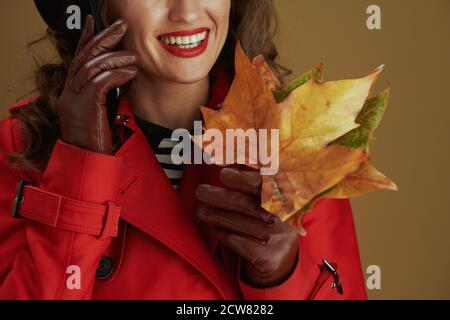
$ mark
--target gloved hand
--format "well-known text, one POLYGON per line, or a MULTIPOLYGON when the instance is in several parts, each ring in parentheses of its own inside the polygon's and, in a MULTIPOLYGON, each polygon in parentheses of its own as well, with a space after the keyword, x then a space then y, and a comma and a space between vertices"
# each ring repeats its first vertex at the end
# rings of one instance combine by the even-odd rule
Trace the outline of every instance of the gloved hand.
POLYGON ((110 52, 120 41, 126 33, 127 26, 123 20, 119 20, 112 25, 103 32, 94 37, 94 20, 92 16, 88 16, 75 54, 69 69, 64 89, 56 105, 56 109, 60 122, 62 137, 62 141, 92 151, 110 155, 113 153, 112 146, 112 134, 109 126, 106 103, 106 94, 114 88, 122 86, 134 78, 137 74, 137 69, 134 65, 137 60, 136 54, 125 51, 110 52))
POLYGON ((264 210, 260 204, 260 199, 262 179, 258 172, 245 172, 225 167, 221 172, 220 180, 229 190, 208 185, 200 185, 196 191, 197 198, 204 203, 198 210, 197 214, 200 219, 211 226, 214 233, 218 235, 222 243, 233 250, 247 261, 241 271, 246 282, 255 287, 271 287, 282 283, 289 277, 297 263, 297 258, 299 237, 297 232, 286 222, 282 222, 278 217, 264 210))

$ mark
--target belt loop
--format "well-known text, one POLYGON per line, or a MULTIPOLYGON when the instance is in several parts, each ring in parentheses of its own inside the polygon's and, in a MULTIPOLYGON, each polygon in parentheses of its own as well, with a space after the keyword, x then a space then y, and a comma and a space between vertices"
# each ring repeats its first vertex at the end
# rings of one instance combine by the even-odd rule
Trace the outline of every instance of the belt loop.
POLYGON ((58 198, 58 204, 57 211, 54 217, 54 219, 52 223, 53 228, 54 227, 57 227, 58 225, 59 216, 61 211, 62 203, 62 198, 60 195, 58 198))
POLYGON ((113 237, 118 235, 113 233, 114 228, 118 229, 117 228, 117 227, 119 216, 116 212, 116 208, 117 208, 114 203, 108 201, 106 204, 107 208, 106 218, 104 227, 101 234, 99 238, 99 240, 103 241, 108 237, 113 237))

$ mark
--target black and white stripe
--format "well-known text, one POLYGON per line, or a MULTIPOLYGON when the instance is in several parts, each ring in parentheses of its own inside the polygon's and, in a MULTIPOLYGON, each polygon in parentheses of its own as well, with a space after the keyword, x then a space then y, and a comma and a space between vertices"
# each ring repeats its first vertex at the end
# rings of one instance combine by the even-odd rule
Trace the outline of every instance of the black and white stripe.
POLYGON ((177 190, 181 182, 183 176, 184 168, 184 164, 178 165, 173 163, 171 156, 173 150, 176 145, 179 144, 179 141, 172 141, 171 138, 163 138, 156 151, 155 154, 165 173, 168 178, 175 189, 177 190))
POLYGON ((172 162, 171 155, 174 148, 180 141, 173 141, 171 138, 173 130, 161 126, 144 120, 135 116, 136 122, 147 139, 151 146, 159 162, 167 177, 170 181, 173 187, 178 190, 180 184, 183 176, 184 168, 184 164, 177 165, 172 162))

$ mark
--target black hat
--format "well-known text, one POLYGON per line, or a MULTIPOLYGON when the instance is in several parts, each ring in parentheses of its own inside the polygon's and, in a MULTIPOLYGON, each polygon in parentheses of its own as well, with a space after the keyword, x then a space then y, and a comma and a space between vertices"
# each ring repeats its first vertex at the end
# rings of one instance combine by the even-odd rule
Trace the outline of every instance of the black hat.
MULTIPOLYGON (((80 7, 82 15, 82 19, 84 19, 86 15, 95 13, 94 17, 96 16, 97 10, 97 0, 34 0, 36 6, 40 14, 43 19, 52 30, 59 32, 68 32, 66 24, 66 19, 68 16, 67 12, 67 8, 71 5, 76 5, 80 7)), ((75 32, 79 32, 79 30, 75 30, 75 32)))

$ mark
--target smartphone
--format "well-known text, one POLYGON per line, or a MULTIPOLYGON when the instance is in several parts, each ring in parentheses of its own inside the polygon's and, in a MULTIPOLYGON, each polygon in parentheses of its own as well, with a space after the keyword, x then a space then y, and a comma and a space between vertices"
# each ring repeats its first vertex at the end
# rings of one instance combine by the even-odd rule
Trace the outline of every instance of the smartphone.
MULTIPOLYGON (((115 125, 115 123, 118 111, 120 96, 120 88, 116 88, 110 91, 107 96, 108 121, 111 128, 115 125)), ((101 32, 106 28, 103 22, 100 11, 99 5, 97 0, 89 0, 89 5, 86 14, 90 14, 94 17, 95 23, 95 33, 97 34, 101 32)))

